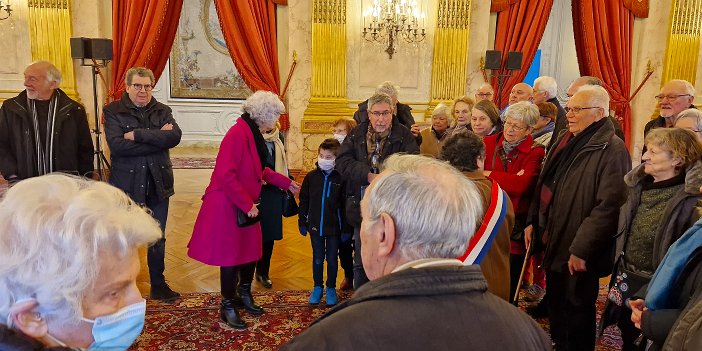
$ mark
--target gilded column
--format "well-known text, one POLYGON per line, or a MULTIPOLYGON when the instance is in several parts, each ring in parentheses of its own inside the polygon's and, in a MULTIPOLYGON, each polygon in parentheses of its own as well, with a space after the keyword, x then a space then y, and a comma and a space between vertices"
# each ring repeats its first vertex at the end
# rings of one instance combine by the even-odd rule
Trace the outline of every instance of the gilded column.
POLYGON ((434 106, 442 101, 450 101, 465 94, 465 89, 467 78, 468 48, 471 7, 471 0, 440 0, 438 6, 437 26, 434 37, 434 55, 433 55, 430 105, 426 113, 429 117, 434 106))
POLYGON ((70 49, 70 39, 72 32, 70 5, 69 0, 28 0, 28 18, 30 33, 30 41, 32 60, 45 60, 53 63, 62 73, 61 89, 65 91, 70 97, 79 101, 76 85, 76 81, 70 49))
POLYGON ((684 79, 694 84, 696 79, 698 61, 700 48, 700 44, 702 37, 702 0, 673 0, 671 15, 671 25, 669 31, 667 50, 663 74, 662 84, 672 79, 684 79))
POLYGON ((310 102, 304 114, 303 123, 303 132, 311 133, 318 132, 330 132, 328 123, 320 123, 320 119, 328 121, 341 117, 350 117, 355 110, 348 106, 346 87, 347 42, 346 37, 346 0, 313 0, 312 17, 312 78, 310 102))

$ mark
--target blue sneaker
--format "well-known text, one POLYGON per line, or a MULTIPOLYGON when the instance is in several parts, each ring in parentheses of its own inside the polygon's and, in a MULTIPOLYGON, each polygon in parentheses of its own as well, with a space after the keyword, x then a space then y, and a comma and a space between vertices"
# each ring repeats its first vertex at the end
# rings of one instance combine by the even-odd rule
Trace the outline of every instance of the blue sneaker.
POLYGON ((326 305, 329 306, 333 306, 337 304, 338 300, 335 288, 328 288, 330 287, 326 288, 326 305))
POLYGON ((320 286, 315 286, 312 291, 309 298, 309 303, 313 305, 318 305, 321 300, 323 293, 323 288, 320 286))

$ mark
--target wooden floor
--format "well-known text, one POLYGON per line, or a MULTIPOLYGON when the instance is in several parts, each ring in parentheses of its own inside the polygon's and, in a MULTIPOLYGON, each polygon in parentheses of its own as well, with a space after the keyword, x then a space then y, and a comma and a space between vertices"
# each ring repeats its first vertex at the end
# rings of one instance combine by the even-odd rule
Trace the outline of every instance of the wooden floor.
MULTIPOLYGON (((212 169, 175 169, 174 173, 175 181, 175 194, 171 199, 166 232, 166 267, 165 276, 172 289, 180 293, 203 292, 216 292, 220 290, 219 275, 219 268, 205 265, 188 257, 186 246, 190 239, 195 220, 201 205, 201 197, 212 173, 212 169)), ((312 278, 312 258, 311 245, 308 237, 302 237, 297 230, 297 217, 284 218, 283 240, 276 242, 271 263, 270 277, 273 282, 273 290, 309 290, 313 287, 312 278)), ((138 286, 143 294, 148 294, 150 287, 144 249, 142 255, 142 267, 138 280, 138 286)), ((265 288, 254 283, 254 290, 265 288)), ((344 279, 340 269, 339 282, 344 279)))

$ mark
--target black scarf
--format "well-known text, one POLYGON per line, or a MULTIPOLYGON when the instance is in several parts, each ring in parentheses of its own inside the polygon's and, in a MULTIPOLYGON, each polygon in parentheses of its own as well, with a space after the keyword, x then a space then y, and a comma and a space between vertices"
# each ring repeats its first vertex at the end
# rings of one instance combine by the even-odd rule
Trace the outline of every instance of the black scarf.
POLYGON ((254 137, 254 141, 256 146, 257 153, 259 157, 262 171, 265 167, 268 153, 268 149, 262 134, 258 126, 252 119, 248 113, 245 113, 240 117, 244 120, 251 130, 254 137))
MULTIPOLYGON (((560 148, 557 146, 551 161, 544 166, 544 174, 543 185, 548 187, 555 193, 556 189, 556 185, 569 166, 582 148, 588 143, 591 137, 609 120, 605 117, 589 126, 583 131, 577 135, 570 138, 565 145, 560 148)), ((570 137, 565 134, 564 139, 570 137)))

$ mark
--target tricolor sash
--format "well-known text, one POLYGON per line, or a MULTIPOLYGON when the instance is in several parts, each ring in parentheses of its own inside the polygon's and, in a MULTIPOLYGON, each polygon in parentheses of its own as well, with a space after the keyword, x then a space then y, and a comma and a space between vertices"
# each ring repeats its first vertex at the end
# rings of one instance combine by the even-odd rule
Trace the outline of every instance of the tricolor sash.
POLYGON ((458 258, 465 265, 480 264, 485 256, 490 247, 502 224, 507 213, 507 198, 505 193, 499 186, 495 180, 492 180, 491 197, 491 201, 485 215, 482 223, 478 230, 470 240, 466 252, 458 258))

